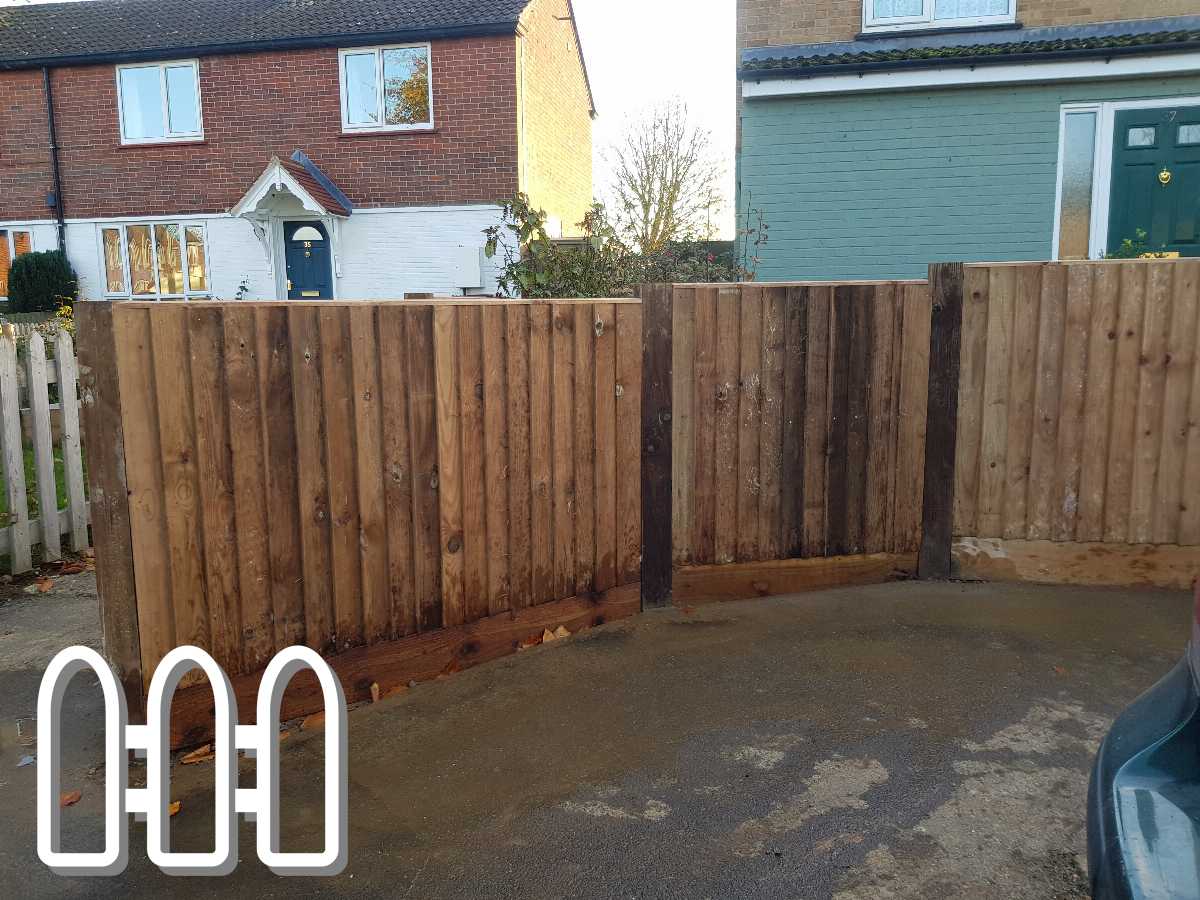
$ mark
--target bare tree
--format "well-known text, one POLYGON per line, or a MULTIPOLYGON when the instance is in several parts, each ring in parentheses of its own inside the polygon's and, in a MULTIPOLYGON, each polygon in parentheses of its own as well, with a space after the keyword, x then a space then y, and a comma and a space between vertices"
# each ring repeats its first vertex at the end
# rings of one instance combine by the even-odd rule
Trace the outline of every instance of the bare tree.
POLYGON ((639 121, 632 124, 610 155, 613 171, 613 213, 618 229, 644 252, 655 252, 669 241, 711 237, 715 229, 714 220, 722 205, 720 186, 722 166, 714 157, 710 132, 690 124, 687 105, 676 98, 654 108, 639 121))

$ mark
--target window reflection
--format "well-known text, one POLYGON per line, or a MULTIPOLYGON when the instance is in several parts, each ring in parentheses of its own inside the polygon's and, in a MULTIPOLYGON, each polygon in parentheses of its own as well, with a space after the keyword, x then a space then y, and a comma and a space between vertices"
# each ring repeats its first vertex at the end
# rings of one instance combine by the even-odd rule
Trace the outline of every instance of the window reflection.
POLYGON ((1060 223, 1059 259, 1085 259, 1089 257, 1096 128, 1096 112, 1067 113, 1063 136, 1062 189, 1060 223))
POLYGON ((154 257, 150 226, 130 226, 126 228, 131 286, 131 292, 135 295, 152 295, 156 293, 156 284, 154 272, 154 257))
POLYGON ((186 247, 189 290, 193 292, 203 292, 207 290, 207 280, 206 276, 203 228, 196 226, 187 226, 186 231, 186 247))
POLYGON ((125 140, 146 140, 166 137, 165 126, 163 119, 160 74, 159 66, 120 69, 119 73, 121 90, 122 115, 125 140))
POLYGON ((102 229, 102 243, 106 274, 106 292, 110 294, 123 293, 125 288, 120 229, 102 229))
POLYGON ((429 102, 429 68, 428 47, 411 47, 383 50, 383 77, 384 83, 385 117, 387 124, 427 124, 431 122, 429 102))
POLYGON ((155 239, 157 251, 159 286, 160 293, 170 295, 180 295, 184 293, 183 280, 182 247, 181 249, 179 227, 174 224, 160 224, 155 226, 155 239))
POLYGON ((379 124, 379 118, 376 70, 376 57, 374 51, 366 53, 349 54, 344 57, 347 123, 352 125, 379 124))
POLYGON ((0 230, 0 296, 7 296, 9 275, 11 264, 8 241, 8 235, 6 231, 0 230))

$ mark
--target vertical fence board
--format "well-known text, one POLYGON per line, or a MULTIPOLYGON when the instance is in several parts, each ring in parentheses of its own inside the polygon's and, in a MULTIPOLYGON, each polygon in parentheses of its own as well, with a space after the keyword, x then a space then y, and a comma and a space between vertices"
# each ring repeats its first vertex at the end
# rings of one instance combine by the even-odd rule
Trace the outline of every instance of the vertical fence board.
POLYGON ((1172 297, 1172 312, 1167 334, 1161 449, 1152 526, 1153 543, 1172 544, 1179 542, 1184 467, 1187 449, 1188 427, 1187 419, 1192 377, 1196 354, 1194 339, 1197 317, 1197 264, 1189 262, 1173 266, 1174 281, 1172 297))
POLYGON ((739 465, 738 461, 739 389, 739 357, 741 321, 741 297, 739 289, 722 287, 717 297, 715 405, 714 410, 714 477, 715 493, 714 516, 714 562, 720 564, 734 562, 737 551, 739 465))
POLYGON ((1089 340, 1084 413, 1083 457, 1080 475, 1080 505, 1076 536, 1079 541, 1094 542, 1103 540, 1106 481, 1109 463, 1112 402, 1120 297, 1121 268, 1110 264, 1097 270, 1093 284, 1095 295, 1089 340))
POLYGON ((873 307, 877 296, 878 286, 854 287, 851 292, 849 366, 846 411, 846 505, 845 552, 852 555, 863 553, 865 544, 867 489, 869 454, 869 405, 870 381, 873 364, 871 356, 874 347, 873 330, 873 307))
POLYGON ((610 436, 616 433, 616 326, 614 305, 606 303, 595 304, 595 428, 594 437, 596 452, 595 491, 595 587, 597 591, 607 591, 617 584, 617 534, 616 511, 617 472, 616 442, 610 436))
POLYGON ((359 533, 360 529, 356 471, 356 450, 354 436, 354 412, 348 308, 322 307, 319 312, 325 443, 329 503, 331 576, 337 646, 341 649, 363 642, 363 611, 359 533))
POLYGON ((832 312, 833 319, 830 373, 829 379, 830 413, 828 424, 827 509, 827 550, 830 555, 840 556, 850 553, 851 537, 851 515, 849 507, 853 501, 849 463, 851 371, 854 332, 855 294, 852 287, 839 287, 834 289, 832 312))
MULTIPOLYGON (((1182 487, 1179 543, 1191 546, 1200 545, 1200 350, 1194 349, 1189 406, 1187 418, 1188 430, 1184 473, 1182 487)), ((1193 348, 1200 348, 1200 321, 1193 333, 1193 348)))
POLYGON ((717 357, 718 336, 717 313, 717 288, 697 288, 695 296, 693 418, 695 438, 693 448, 693 487, 694 508, 691 517, 692 536, 689 543, 692 562, 699 564, 715 563, 715 538, 717 489, 716 476, 717 357))
POLYGON ((274 654, 274 624, 269 572, 268 510, 263 473, 265 462, 262 429, 262 410, 259 389, 254 312, 248 305, 233 305, 224 311, 226 393, 233 478, 235 520, 241 617, 240 626, 244 666, 252 670, 264 667, 274 654))
POLYGON ((962 319, 962 363, 959 389, 957 451, 954 496, 954 529, 956 534, 976 534, 978 530, 978 504, 980 485, 980 458, 983 435, 984 411, 984 389, 986 377, 988 330, 990 311, 990 271, 982 266, 965 269, 964 304, 962 319))
POLYGON ((575 350, 574 407, 575 412, 574 435, 574 452, 576 554, 575 591, 577 595, 584 595, 593 590, 595 578, 595 476, 596 450, 594 405, 596 386, 595 382, 594 329, 595 310, 592 304, 580 303, 573 306, 575 350))
POLYGON ((442 627, 440 515, 440 476, 438 458, 435 350, 433 310, 429 307, 405 310, 405 325, 409 395, 409 441, 413 482, 413 578, 419 630, 426 631, 442 627))
MULTIPOLYGON (((293 307, 288 310, 293 387, 299 524, 306 644, 321 653, 332 649, 335 630, 330 576, 329 503, 325 464, 325 422, 322 409, 321 346, 317 310, 312 307, 293 307)), ((193 334, 193 368, 201 357, 193 334)), ((200 392, 197 384, 196 404, 197 420, 201 417, 200 392)), ((206 513, 205 534, 208 539, 208 518, 206 513)))
POLYGON ((1124 543, 1131 541, 1130 521, 1133 475, 1135 437, 1137 430, 1137 402, 1139 387, 1141 351, 1143 336, 1147 266, 1131 263, 1121 265, 1120 306, 1112 399, 1112 410, 1128 411, 1121 415, 1113 414, 1106 493, 1104 539, 1109 542, 1124 543))
POLYGON ((1055 517, 1055 471, 1057 459, 1059 413, 1061 394, 1061 376, 1066 300, 1066 268, 1062 266, 1049 266, 1043 271, 1038 334, 1037 379, 1034 402, 1035 418, 1030 457, 1029 492, 1027 506, 1028 540, 1045 540, 1052 536, 1055 517))
POLYGON ((487 593, 489 614, 496 615, 511 608, 509 526, 509 487, 510 455, 507 372, 508 351, 504 308, 496 306, 482 308, 482 348, 483 358, 484 446, 487 553, 487 593))
POLYGON ((260 307, 256 312, 258 375, 262 400, 262 424, 265 466, 265 484, 270 523, 268 532, 270 577, 274 623, 275 645, 280 648, 304 643, 306 638, 300 532, 298 506, 297 455, 292 373, 291 342, 287 309, 283 307, 260 307))
POLYGON ((551 307, 552 325, 551 341, 552 359, 551 366, 552 438, 553 580, 554 597, 572 596, 575 584, 575 542, 574 417, 574 314, 569 305, 556 304, 551 307))
POLYGON ((672 404, 674 392, 672 378, 673 309, 675 301, 671 285, 653 284, 639 287, 644 312, 640 337, 641 403, 640 437, 641 443, 640 522, 643 535, 641 565, 641 600, 643 609, 668 605, 672 598, 673 540, 673 429, 672 404))
POLYGON ((994 269, 990 272, 986 351, 983 391, 983 419, 980 443, 976 534, 983 537, 1000 538, 1003 534, 1004 499, 1007 476, 1008 423, 1013 323, 1013 315, 1016 304, 1017 268, 1005 267, 994 269))
POLYGON ((932 303, 930 285, 906 286, 904 299, 903 322, 904 348, 901 362, 898 413, 897 482, 895 522, 895 552, 917 552, 921 547, 927 422, 930 374, 931 318, 932 303))
POLYGON ((1082 460, 1088 340, 1092 306, 1092 267, 1084 264, 1067 266, 1068 289, 1064 326, 1064 341, 1061 374, 1060 420, 1058 436, 1054 493, 1055 507, 1053 526, 1053 534, 1056 541, 1074 541, 1078 516, 1080 477, 1082 460))
POLYGON ((385 476, 382 413, 384 397, 381 385, 380 361, 381 349, 376 328, 376 309, 367 305, 350 308, 349 317, 357 489, 362 597, 363 639, 373 644, 392 635, 392 604, 389 587, 387 520, 384 483, 385 476))
POLYGON ((466 621, 475 621, 486 616, 489 608, 487 573, 488 538, 486 524, 486 485, 484 439, 485 419, 483 405, 484 390, 483 377, 482 324, 480 307, 462 306, 452 310, 458 321, 461 467, 464 613, 466 621))
POLYGON ((531 490, 532 494, 531 521, 532 604, 547 602, 553 594, 554 558, 553 537, 552 400, 551 368, 553 359, 551 347, 552 311, 548 304, 538 304, 530 309, 530 346, 529 357, 531 444, 531 490))
POLYGON ((889 492, 889 476, 894 470, 895 427, 894 386, 895 369, 893 360, 895 316, 897 304, 897 286, 883 284, 877 288, 872 309, 869 385, 866 424, 868 428, 864 532, 863 548, 866 553, 886 552, 891 547, 890 527, 894 498, 889 492))
POLYGON ((509 469, 510 577, 511 604, 514 609, 527 608, 532 602, 531 511, 532 507, 531 478, 530 333, 529 307, 517 306, 505 310, 506 345, 508 350, 507 365, 509 441, 509 469))
POLYGON ((804 504, 805 415, 807 396, 806 378, 807 364, 807 342, 808 290, 802 287, 788 288, 784 301, 783 319, 784 341, 782 360, 784 368, 782 406, 781 469, 781 508, 780 551, 783 558, 799 558, 803 552, 804 504))
POLYGON ((78 389, 78 369, 73 339, 67 330, 59 330, 54 338, 62 421, 62 448, 65 488, 67 499, 67 514, 70 524, 71 548, 79 553, 88 546, 88 529, 89 517, 86 503, 80 428, 80 401, 78 389))
POLYGON ((2 441, 4 480, 9 513, 8 528, 11 541, 11 566, 13 574, 21 574, 32 570, 28 500, 25 472, 17 370, 18 360, 15 340, 8 334, 0 335, 0 437, 2 441))
POLYGON ((616 378, 620 388, 616 401, 617 482, 616 516, 617 534, 617 575, 619 584, 630 584, 639 580, 642 548, 640 452, 642 385, 642 311, 639 305, 621 304, 616 307, 616 378))
POLYGON ((833 288, 809 288, 807 299, 806 332, 805 404, 804 423, 802 555, 806 557, 823 557, 828 546, 828 480, 830 444, 830 397, 831 339, 833 320, 833 288))
POLYGON ((783 476, 784 373, 786 347, 785 320, 786 288, 770 287, 763 289, 763 316, 761 412, 762 420, 759 472, 760 497, 758 531, 759 558, 763 560, 778 560, 782 555, 781 501, 783 476))
POLYGON ((187 310, 181 306, 168 308, 151 319, 152 360, 160 443, 169 567, 176 641, 208 649, 212 646, 205 580, 204 543, 200 528, 200 504, 201 490, 189 361, 187 310))
POLYGON ((47 362, 44 338, 35 331, 28 339, 26 354, 27 392, 29 403, 34 468, 38 492, 42 555, 42 560, 46 562, 61 559, 61 543, 50 407, 47 378, 47 362))
MULTIPOLYGON (((97 301, 80 304, 76 312, 80 359, 80 406, 87 437, 91 444, 88 472, 96 563, 96 576, 103 652, 121 684, 127 702, 132 725, 145 723, 144 691, 124 441, 121 411, 122 404, 113 318, 114 303, 97 301)), ((5 421, 11 421, 8 404, 8 374, 15 388, 15 359, 10 370, 6 336, 0 336, 0 413, 5 421)))
POLYGON ((704 289, 677 286, 673 288, 671 343, 672 405, 672 512, 673 560, 676 565, 687 565, 692 561, 693 517, 696 511, 695 484, 695 448, 697 434, 693 411, 696 395, 697 350, 696 343, 697 292, 704 289))
POLYGON ((452 307, 438 307, 433 312, 433 350, 436 382, 435 403, 439 494, 442 624, 448 627, 462 624, 466 619, 466 608, 464 578, 463 531, 461 412, 458 353, 459 349, 458 332, 459 321, 452 307))
POLYGON ((1171 316, 1171 266, 1149 266, 1137 402, 1137 428, 1134 441, 1133 472, 1130 506, 1130 543, 1150 543, 1153 539, 1156 487, 1158 477, 1164 415, 1164 394, 1166 383, 1167 334, 1171 316))
POLYGON ((1027 532, 1028 483, 1035 413, 1038 338, 1041 292, 1041 266, 1024 266, 1017 269, 1013 305, 1013 319, 1010 364, 1006 448, 1006 462, 1002 526, 1003 538, 1024 539, 1027 532))
POLYGON ((152 359, 152 341, 149 314, 143 309, 118 309, 114 316, 118 371, 122 392, 122 424, 124 430, 130 504, 130 521, 144 674, 152 673, 160 660, 176 646, 166 531, 166 517, 153 369, 146 361, 152 359))
POLYGON ((410 444, 410 429, 407 367, 408 349, 405 316, 402 307, 386 306, 378 309, 379 370, 381 397, 382 460, 387 548, 389 618, 392 635, 398 637, 416 633, 419 616, 414 579, 414 497, 415 475, 410 444))
POLYGON ((760 440, 762 429, 762 381, 763 299, 761 287, 743 286, 740 299, 740 341, 738 349, 740 367, 738 399, 737 452, 738 474, 737 478, 736 559, 742 563, 759 559, 760 440))

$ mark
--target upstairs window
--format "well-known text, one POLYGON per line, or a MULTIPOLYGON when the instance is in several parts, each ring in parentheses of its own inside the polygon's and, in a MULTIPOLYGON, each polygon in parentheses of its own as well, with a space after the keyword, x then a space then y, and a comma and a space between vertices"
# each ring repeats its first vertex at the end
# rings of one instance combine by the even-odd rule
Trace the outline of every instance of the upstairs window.
POLYGON ((972 27, 1015 22, 1015 0, 864 0, 863 24, 864 30, 901 30, 958 27, 972 27))
POLYGON ((122 144, 154 143, 198 140, 203 138, 198 62, 193 61, 149 65, 123 66, 117 68, 121 136, 122 144))
POLYGON ((0 300, 7 299, 9 274, 13 260, 22 255, 31 252, 33 248, 31 232, 27 230, 13 229, 0 229, 0 300))
POLYGON ((418 130, 431 128, 433 124, 433 106, 430 70, 430 46, 426 44, 346 50, 340 52, 342 125, 345 132, 418 130))
POLYGON ((102 226, 99 230, 105 279, 106 297, 138 300, 206 298, 210 295, 206 237, 204 224, 171 221, 143 224, 118 224, 102 226))

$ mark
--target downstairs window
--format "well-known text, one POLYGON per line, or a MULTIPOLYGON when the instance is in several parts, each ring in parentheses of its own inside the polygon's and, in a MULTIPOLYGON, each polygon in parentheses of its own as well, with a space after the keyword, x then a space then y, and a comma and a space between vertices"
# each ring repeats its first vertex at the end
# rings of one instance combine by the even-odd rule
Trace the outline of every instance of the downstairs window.
POLYGON ((99 230, 105 280, 105 295, 111 298, 144 300, 210 298, 210 287, 206 230, 204 224, 181 222, 157 222, 141 224, 118 224, 102 226, 99 230))
POLYGON ((33 251, 32 231, 18 229, 0 229, 0 300, 7 300, 9 275, 12 263, 17 257, 33 251))

